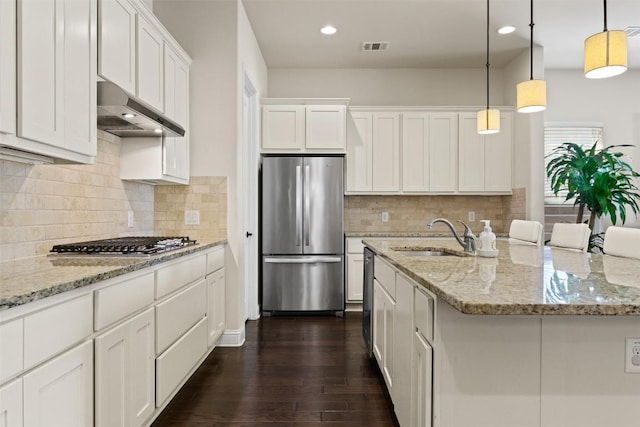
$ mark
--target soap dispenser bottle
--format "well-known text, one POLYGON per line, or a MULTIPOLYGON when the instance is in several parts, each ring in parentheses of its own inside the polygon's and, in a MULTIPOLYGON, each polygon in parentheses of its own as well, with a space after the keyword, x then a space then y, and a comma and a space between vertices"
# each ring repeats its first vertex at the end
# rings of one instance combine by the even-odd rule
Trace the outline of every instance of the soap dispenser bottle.
POLYGON ((490 220, 481 220, 482 223, 484 223, 484 230, 480 233, 479 238, 480 243, 479 246, 478 254, 482 256, 486 256, 493 257, 497 256, 496 243, 496 237, 492 230, 490 226, 490 220))

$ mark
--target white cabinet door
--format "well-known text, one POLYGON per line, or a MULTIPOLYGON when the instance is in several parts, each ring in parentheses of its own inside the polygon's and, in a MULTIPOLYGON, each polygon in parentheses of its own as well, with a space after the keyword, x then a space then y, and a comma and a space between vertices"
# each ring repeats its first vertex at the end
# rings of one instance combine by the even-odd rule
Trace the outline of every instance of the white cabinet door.
POLYGON ((395 302, 391 297, 384 289, 378 280, 374 280, 373 317, 373 353, 377 360, 390 395, 393 396, 393 353, 395 302))
POLYGON ((226 322, 225 300, 226 296, 225 285, 225 269, 220 269, 211 274, 207 277, 208 295, 208 347, 213 346, 223 333, 225 328, 226 322))
POLYGON ((136 68, 136 93, 137 97, 162 113, 164 107, 163 103, 164 83, 164 63, 163 40, 162 36, 156 28, 144 19, 141 15, 137 15, 137 33, 136 55, 137 59, 136 68))
POLYGON ((391 113, 375 112, 372 118, 372 168, 373 172, 372 181, 372 190, 375 192, 397 192, 400 188, 400 161, 399 126, 399 113, 391 113))
POLYGON ((432 374, 432 349, 424 338, 420 333, 416 332, 414 334, 412 373, 411 420, 410 426, 414 427, 430 427, 432 424, 432 374))
POLYGON ((460 113, 459 118, 459 192, 512 192, 512 171, 511 146, 512 142, 511 113, 501 113, 501 130, 498 134, 482 136, 477 133, 476 124, 476 115, 472 113, 460 113))
POLYGON ((267 105, 262 107, 262 149, 266 151, 271 150, 285 152, 297 152, 303 150, 305 141, 305 105, 267 105))
POLYGON ((492 192, 512 192, 512 115, 509 113, 502 113, 500 120, 501 130, 499 133, 485 136, 485 191, 492 192))
POLYGON ((19 48, 18 79, 18 136, 81 154, 95 156, 97 150, 96 131, 96 42, 95 31, 97 10, 95 0, 55 0, 51 1, 35 0, 19 0, 18 27, 19 48))
POLYGON ((396 275, 396 290, 395 311, 393 321, 393 341, 390 345, 393 355, 393 392, 392 397, 394 404, 394 410, 400 425, 410 425, 411 413, 412 350, 414 338, 414 284, 403 275, 396 275))
POLYGON ((136 12, 129 0, 99 0, 100 11, 99 16, 99 46, 98 73, 106 79, 111 81, 131 94, 136 94, 136 12))
POLYGON ((151 308, 119 326, 95 339, 95 352, 96 356, 95 377, 96 427, 125 426, 140 426, 153 413, 154 407, 154 314, 151 308))
POLYGON ((344 152, 346 144, 345 116, 346 112, 346 106, 342 105, 308 105, 306 108, 306 129, 305 148, 309 150, 319 151, 340 152, 344 152))
POLYGON ((163 153, 164 157, 163 165, 164 169, 164 174, 184 179, 189 179, 189 151, 188 118, 189 80, 189 66, 165 41, 164 48, 164 111, 167 116, 175 121, 187 130, 184 137, 177 138, 165 137, 163 141, 164 147, 163 153))
POLYGON ((384 308, 384 347, 383 364, 382 368, 383 376, 387 385, 390 395, 394 397, 395 377, 395 368, 394 351, 395 317, 396 303, 388 293, 383 292, 384 308))
POLYGON ((363 280, 364 258, 363 254, 347 254, 347 302, 363 302, 363 280))
POLYGON ((346 169, 346 186, 345 188, 347 192, 372 192, 373 165, 372 128, 372 114, 364 112, 350 112, 347 117, 347 138, 346 169))
POLYGON ((0 387, 0 427, 23 427, 23 391, 22 378, 0 387))
POLYGON ((407 192, 428 192, 430 188, 429 178, 430 176, 430 151, 429 128, 429 113, 403 113, 402 122, 402 191, 407 192))
POLYGON ((456 191, 457 178, 458 174, 458 163, 457 159, 458 149, 458 117, 457 113, 438 113, 430 113, 429 120, 429 190, 432 192, 452 192, 456 191))
POLYGON ((9 1, 3 0, 0 3, 0 58, 3 58, 0 62, 0 133, 16 134, 16 2, 12 0, 9 1))
POLYGON ((84 427, 93 425, 93 341, 88 341, 53 359, 23 377, 24 397, 24 427, 42 427, 51 425, 69 427, 84 427))

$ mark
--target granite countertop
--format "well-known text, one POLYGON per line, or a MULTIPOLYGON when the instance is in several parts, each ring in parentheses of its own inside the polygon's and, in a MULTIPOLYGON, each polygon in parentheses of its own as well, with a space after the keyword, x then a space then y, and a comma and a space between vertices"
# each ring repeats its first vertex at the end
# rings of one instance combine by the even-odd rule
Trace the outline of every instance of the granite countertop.
MULTIPOLYGON (((448 231, 419 232, 357 232, 355 231, 345 232, 345 237, 349 238, 353 237, 370 238, 412 238, 410 239, 419 238, 445 238, 450 237, 453 239, 451 232, 447 230, 448 231)), ((506 237, 509 235, 505 233, 495 233, 497 237, 506 237)))
POLYGON ((640 316, 640 260, 584 253, 557 248, 516 245, 510 245, 506 239, 497 239, 498 258, 487 258, 466 254, 454 239, 415 239, 363 240, 374 252, 411 278, 463 313, 477 315, 629 315, 640 316), (425 257, 407 256, 393 248, 418 249, 438 249, 462 256, 445 256, 425 257))
POLYGON ((227 240, 200 241, 196 245, 147 257, 108 256, 108 257, 65 255, 46 255, 13 260, 0 263, 0 311, 58 294, 162 263, 187 255, 225 244, 227 240))

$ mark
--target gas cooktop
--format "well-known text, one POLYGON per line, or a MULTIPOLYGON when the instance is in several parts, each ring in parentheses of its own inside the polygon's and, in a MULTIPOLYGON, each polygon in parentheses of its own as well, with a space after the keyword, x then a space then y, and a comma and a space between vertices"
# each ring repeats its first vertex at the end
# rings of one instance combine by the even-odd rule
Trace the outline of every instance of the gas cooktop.
POLYGON ((178 249, 196 244, 198 242, 187 237, 132 236, 133 237, 124 237, 66 244, 56 245, 49 251, 55 254, 63 254, 104 256, 108 255, 115 256, 147 256, 178 249))

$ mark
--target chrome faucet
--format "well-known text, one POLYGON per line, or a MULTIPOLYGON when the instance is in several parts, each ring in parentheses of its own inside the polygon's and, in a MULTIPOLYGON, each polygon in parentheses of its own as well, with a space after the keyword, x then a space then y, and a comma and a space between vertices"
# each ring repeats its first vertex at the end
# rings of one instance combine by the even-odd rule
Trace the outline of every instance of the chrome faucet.
POLYGON ((465 228, 462 238, 458 235, 456 230, 454 226, 451 222, 446 219, 442 218, 438 218, 431 220, 428 224, 428 228, 432 228, 435 223, 440 222, 445 223, 449 227, 457 241, 463 248, 465 252, 472 253, 476 253, 476 240, 475 236, 468 225, 463 222, 458 220, 465 228))

